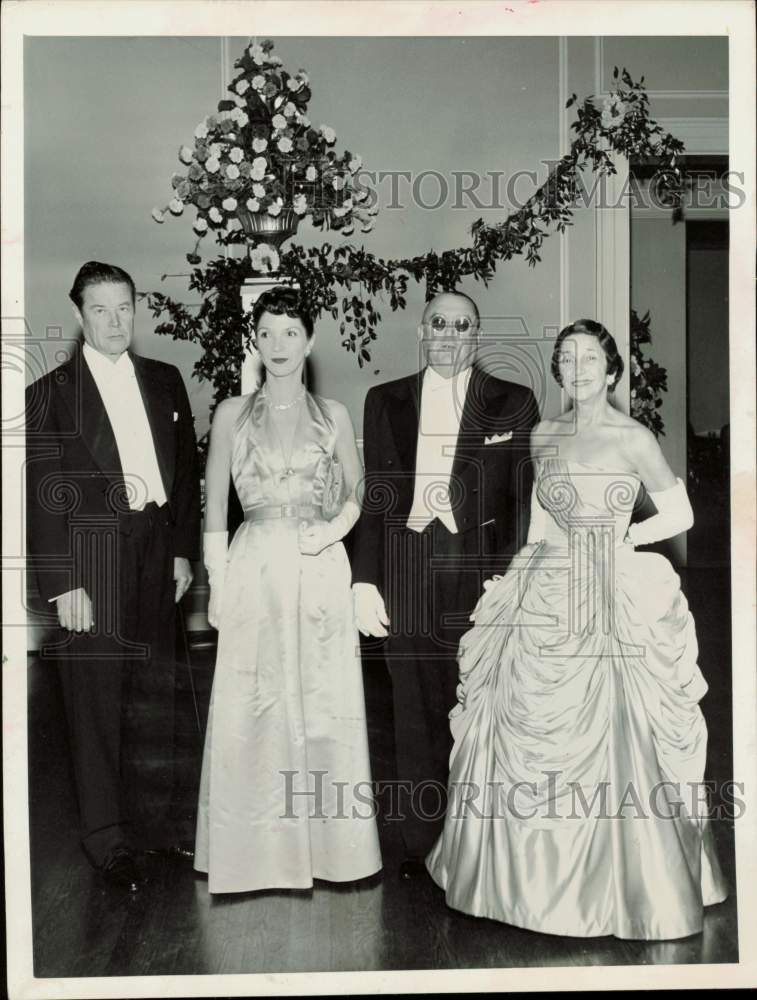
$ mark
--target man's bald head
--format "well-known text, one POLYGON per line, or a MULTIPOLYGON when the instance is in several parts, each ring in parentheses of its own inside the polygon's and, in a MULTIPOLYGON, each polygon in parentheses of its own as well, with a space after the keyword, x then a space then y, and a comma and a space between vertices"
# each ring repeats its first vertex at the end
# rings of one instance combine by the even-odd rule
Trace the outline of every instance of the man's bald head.
POLYGON ((444 312, 445 308, 452 306, 462 307, 465 313, 475 320, 477 326, 480 321, 480 315, 475 301, 469 296, 462 292, 443 292, 434 296, 427 304, 422 317, 422 322, 427 322, 434 313, 444 312))

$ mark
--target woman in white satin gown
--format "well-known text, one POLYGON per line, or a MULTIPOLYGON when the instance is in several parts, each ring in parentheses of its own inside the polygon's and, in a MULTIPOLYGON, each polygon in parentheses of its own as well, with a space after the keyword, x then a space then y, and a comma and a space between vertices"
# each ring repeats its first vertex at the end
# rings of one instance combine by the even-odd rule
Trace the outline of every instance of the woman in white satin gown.
POLYGON ((256 345, 267 375, 263 387, 252 394, 222 401, 214 415, 206 478, 206 527, 203 551, 210 581, 209 621, 220 631, 202 769, 194 868, 207 873, 211 894, 275 888, 310 888, 314 878, 339 882, 360 879, 379 871, 381 862, 373 804, 358 634, 354 626, 350 566, 341 540, 360 515, 354 491, 363 474, 350 419, 343 404, 307 393, 302 381, 304 362, 313 345, 313 324, 292 288, 274 288, 262 294, 252 311, 256 345), (226 530, 228 486, 231 474, 246 517, 228 546, 226 530), (340 506, 340 478, 348 499, 340 506))
POLYGON ((449 803, 443 832, 425 862, 451 907, 535 931, 570 936, 602 936, 654 940, 683 937, 702 931, 703 907, 724 900, 726 893, 702 794, 708 731, 698 703, 708 688, 698 666, 694 624, 675 571, 663 556, 633 549, 687 530, 693 519, 683 483, 674 477, 651 432, 613 407, 607 398, 624 370, 613 338, 599 323, 583 319, 560 332, 551 370, 574 404, 566 414, 538 425, 532 435, 535 481, 528 541, 504 575, 488 582, 460 646, 458 704, 450 714, 454 745, 451 756, 449 803), (651 496, 659 513, 628 528, 641 484, 651 496))

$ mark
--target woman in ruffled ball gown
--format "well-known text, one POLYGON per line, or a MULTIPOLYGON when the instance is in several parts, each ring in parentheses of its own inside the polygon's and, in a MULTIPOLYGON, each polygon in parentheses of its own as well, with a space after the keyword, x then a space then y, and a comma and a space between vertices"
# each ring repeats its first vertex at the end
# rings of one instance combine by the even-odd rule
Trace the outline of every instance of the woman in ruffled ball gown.
POLYGON ((304 363, 313 346, 313 324, 294 289, 281 287, 262 293, 253 310, 254 340, 267 376, 263 387, 251 394, 222 401, 214 415, 206 478, 206 525, 204 552, 211 591, 208 618, 220 632, 202 770, 194 867, 207 873, 211 894, 274 888, 310 888, 315 878, 339 882, 367 877, 382 868, 372 798, 359 642, 353 619, 350 566, 341 540, 356 521, 360 510, 354 491, 363 474, 350 419, 344 405, 308 393, 303 384, 304 363), (230 474, 243 507, 245 519, 228 546, 226 524, 230 474), (339 510, 340 481, 348 498, 339 510))
POLYGON ((449 800, 444 830, 425 863, 452 908, 535 931, 568 936, 602 936, 651 940, 683 937, 703 930, 703 908, 727 897, 702 791, 708 732, 698 703, 708 688, 698 666, 695 627, 675 571, 663 556, 633 549, 686 531, 694 520, 683 483, 673 475, 652 433, 607 400, 624 370, 615 342, 602 325, 583 319, 562 330, 556 341, 551 370, 574 404, 567 413, 536 426, 531 439, 535 478, 528 542, 504 576, 489 580, 460 645, 458 702, 450 715, 453 738, 449 800), (628 527, 636 496, 643 484, 654 502, 658 514, 628 527))

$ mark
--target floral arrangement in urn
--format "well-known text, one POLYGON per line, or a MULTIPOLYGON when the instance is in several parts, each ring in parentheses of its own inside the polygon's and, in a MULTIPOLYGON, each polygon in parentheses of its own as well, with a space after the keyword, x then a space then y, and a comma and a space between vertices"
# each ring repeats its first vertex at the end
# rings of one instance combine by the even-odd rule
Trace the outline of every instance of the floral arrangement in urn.
MULTIPOLYGON (((546 178, 523 205, 499 221, 476 220, 464 245, 410 256, 380 257, 350 237, 358 223, 363 232, 371 231, 378 211, 376 191, 360 182, 373 179, 353 152, 335 153, 335 131, 326 125, 314 127, 305 113, 312 94, 305 70, 289 73, 267 41, 247 46, 235 65, 238 71, 228 88, 232 96, 196 127, 193 147, 183 146, 178 154, 188 172, 172 176, 174 196, 166 209, 152 211, 157 221, 182 213, 187 204, 196 207, 194 251, 186 255, 192 268, 187 287, 201 298, 199 305, 187 304, 158 291, 147 293, 148 305, 158 322, 155 332, 199 345, 202 351, 193 375, 214 385, 216 403, 239 390, 240 372, 252 332, 239 292, 252 271, 298 287, 304 306, 314 317, 331 316, 342 347, 354 355, 360 368, 371 361, 382 317, 378 307, 403 310, 410 281, 424 285, 427 300, 439 291, 458 288, 466 278, 489 284, 500 265, 518 256, 537 266, 545 239, 570 227, 580 193, 580 173, 590 169, 599 178, 614 174, 616 154, 654 165, 657 195, 679 217, 687 182, 683 161, 684 145, 651 118, 643 78, 635 82, 626 69, 614 68, 612 92, 603 98, 570 96, 565 107, 577 107, 569 149, 551 168, 546 178), (335 232, 335 238, 316 246, 280 246, 296 229, 301 217, 335 232), (197 250, 206 232, 220 244, 247 243, 249 253, 243 257, 222 253, 202 264, 197 250)), ((667 372, 641 353, 640 345, 649 342, 647 316, 632 329, 631 412, 657 434, 664 433, 659 410, 667 372)))
POLYGON ((307 73, 302 69, 291 75, 273 52, 273 41, 250 44, 234 65, 238 72, 227 88, 232 96, 219 102, 217 113, 205 117, 195 129, 193 146, 182 145, 178 158, 188 171, 172 175, 173 197, 164 209, 154 208, 152 217, 161 224, 168 214, 181 215, 188 204, 194 206, 197 212, 193 227, 198 239, 189 263, 200 263, 197 251, 201 239, 210 232, 220 244, 256 242, 251 251, 251 265, 256 272, 278 271, 280 262, 277 246, 296 231, 299 220, 306 217, 318 228, 327 228, 350 236, 358 223, 363 233, 372 230, 378 209, 371 199, 369 189, 361 185, 357 175, 363 165, 361 157, 346 150, 340 154, 335 151, 336 133, 329 125, 314 126, 306 114, 311 92, 307 73))

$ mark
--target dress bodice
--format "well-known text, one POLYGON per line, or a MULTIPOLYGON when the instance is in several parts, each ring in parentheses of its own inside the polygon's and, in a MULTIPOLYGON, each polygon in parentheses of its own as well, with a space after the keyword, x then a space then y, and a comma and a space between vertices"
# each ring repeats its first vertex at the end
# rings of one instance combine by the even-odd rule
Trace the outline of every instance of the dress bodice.
POLYGON ((570 541, 605 533, 612 538, 614 545, 620 544, 625 537, 641 482, 635 474, 624 471, 615 471, 575 461, 549 458, 538 461, 536 473, 536 494, 539 504, 544 511, 544 541, 565 547, 570 541))
POLYGON ((232 447, 231 475, 242 506, 246 509, 263 505, 293 504, 321 506, 331 458, 334 453, 337 435, 336 425, 325 400, 307 392, 301 404, 291 452, 286 453, 264 393, 257 391, 250 396, 239 415, 232 447))

